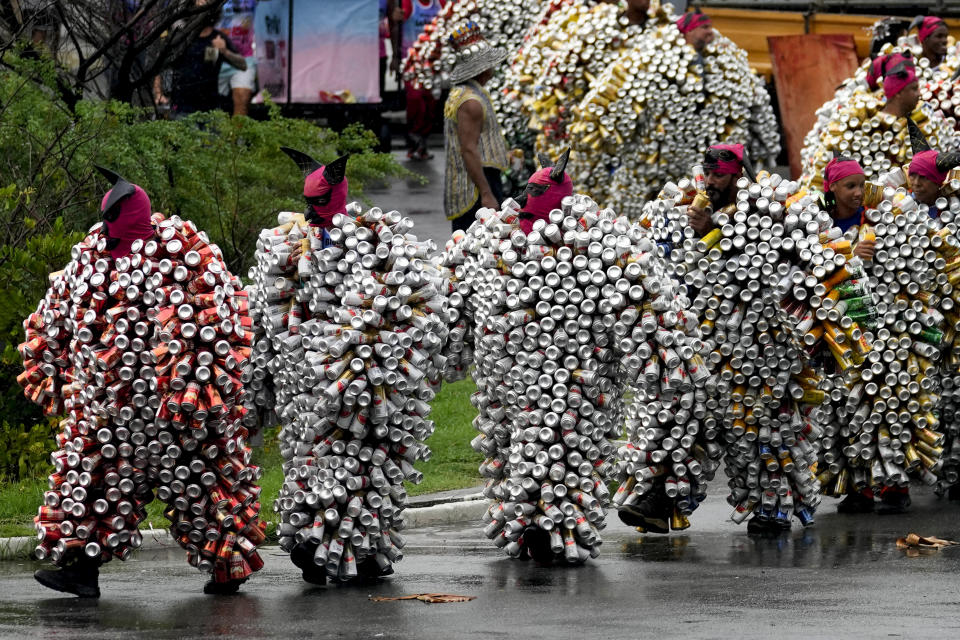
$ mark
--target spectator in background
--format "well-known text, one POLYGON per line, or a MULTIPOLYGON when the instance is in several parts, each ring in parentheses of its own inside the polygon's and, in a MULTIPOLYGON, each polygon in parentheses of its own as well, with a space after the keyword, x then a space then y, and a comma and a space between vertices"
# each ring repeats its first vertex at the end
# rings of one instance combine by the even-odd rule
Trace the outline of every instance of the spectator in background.
POLYGON ((383 118, 383 112, 394 109, 388 104, 386 93, 386 81, 388 66, 387 43, 390 43, 390 70, 399 81, 399 72, 402 55, 400 50, 402 13, 397 0, 379 0, 379 82, 381 102, 378 111, 376 124, 379 134, 379 152, 391 152, 391 139, 389 123, 383 118))
POLYGON ((254 54, 254 17, 257 0, 227 0, 222 9, 223 17, 218 26, 226 34, 246 61, 246 70, 241 70, 229 64, 221 66, 219 76, 219 92, 221 96, 227 96, 231 98, 234 116, 247 115, 250 102, 256 90, 257 83, 256 68, 256 58, 254 54))
MULTIPOLYGON (((237 50, 226 34, 214 27, 220 20, 220 11, 210 11, 205 17, 203 25, 197 36, 172 63, 172 89, 169 97, 164 94, 160 75, 154 80, 154 99, 158 105, 169 104, 174 119, 196 112, 213 110, 219 108, 219 72, 223 62, 241 70, 247 70, 246 60, 237 50)), ((196 0, 196 7, 206 5, 209 0, 196 0)))
MULTIPOLYGON (((408 134, 408 158, 418 160, 427 160, 433 157, 429 152, 427 142, 434 126, 437 109, 437 98, 431 91, 418 86, 413 81, 405 85, 408 134)), ((426 26, 432 21, 444 6, 446 0, 401 0, 402 22, 401 55, 395 58, 396 71, 399 72, 399 61, 413 45, 426 26)))
POLYGON ((503 198, 501 174, 507 167, 507 148, 490 95, 483 86, 507 57, 507 52, 501 48, 494 47, 484 39, 477 24, 472 21, 455 29, 448 41, 458 57, 451 73, 452 88, 444 107, 444 129, 446 149, 446 163, 444 183, 444 208, 446 216, 452 223, 452 230, 466 230, 475 219, 475 214, 483 207, 498 209, 503 198))

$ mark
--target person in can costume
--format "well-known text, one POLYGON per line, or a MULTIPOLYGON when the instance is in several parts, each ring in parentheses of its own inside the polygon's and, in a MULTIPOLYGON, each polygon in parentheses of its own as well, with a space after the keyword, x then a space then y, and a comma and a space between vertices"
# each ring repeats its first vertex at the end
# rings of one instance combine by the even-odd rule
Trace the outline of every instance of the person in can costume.
POLYGON ((37 308, 25 321, 26 340, 19 348, 26 369, 19 379, 28 397, 41 405, 46 415, 61 417, 47 493, 35 519, 39 542, 34 555, 53 560, 61 570, 38 570, 34 576, 43 586, 85 597, 99 597, 99 566, 113 558, 126 559, 143 541, 137 527, 146 516, 145 506, 156 497, 166 503, 172 536, 186 550, 189 563, 212 576, 203 591, 212 594, 234 594, 250 574, 264 566, 256 548, 265 538, 265 525, 259 518, 259 469, 250 463, 247 428, 242 427, 244 387, 240 377, 250 353, 248 301, 239 279, 227 270, 219 249, 191 222, 153 212, 146 191, 113 172, 98 168, 113 185, 100 203, 103 217, 71 251, 71 260, 62 271, 50 275, 51 286, 37 308))
POLYGON ((880 54, 863 62, 854 74, 836 89, 834 97, 817 110, 816 122, 804 138, 804 146, 801 152, 801 182, 806 188, 820 189, 826 163, 835 156, 840 155, 854 159, 861 165, 868 180, 874 180, 880 174, 907 163, 912 155, 905 116, 914 121, 933 145, 945 151, 955 150, 960 142, 952 98, 954 79, 950 77, 960 65, 960 58, 952 51, 940 69, 934 69, 922 55, 919 47, 912 46, 908 39, 901 38, 896 45, 884 44, 880 54), (912 94, 914 79, 919 90, 916 103, 903 94, 912 94), (902 112, 890 108, 890 101, 902 102, 906 109, 902 112))
POLYGON ((479 432, 471 445, 486 456, 479 470, 488 480, 483 493, 493 501, 485 516, 485 535, 512 557, 531 557, 540 564, 580 564, 599 553, 615 450, 609 438, 619 435, 623 418, 622 395, 627 383, 646 386, 643 360, 659 350, 667 360, 664 386, 687 392, 696 367, 692 318, 674 309, 673 282, 666 278, 655 245, 645 230, 581 195, 574 195, 572 182, 565 172, 566 153, 553 165, 546 156, 518 202, 508 198, 500 211, 482 208, 466 233, 454 235, 446 247, 445 264, 452 269, 463 323, 457 336, 473 346, 467 350, 451 337, 450 352, 472 354, 477 391, 470 400, 480 412, 474 423, 479 432))
MULTIPOLYGON (((835 215, 839 240, 859 247, 868 243, 869 251, 858 253, 864 257, 866 277, 845 283, 838 302, 865 330, 861 341, 853 342, 870 346, 865 360, 847 372, 840 389, 821 410, 825 433, 822 455, 825 467, 819 476, 828 495, 846 496, 837 511, 852 513, 902 513, 910 506, 909 485, 913 478, 932 486, 944 475, 945 407, 941 404, 941 358, 945 347, 950 347, 957 316, 948 266, 958 251, 958 243, 950 222, 960 202, 941 202, 945 209, 939 217, 931 217, 928 206, 908 194, 904 173, 899 167, 877 176, 878 183, 863 183, 863 171, 854 161, 840 158, 830 162, 824 182, 835 196, 838 212, 845 198, 847 215, 835 215)), ((925 160, 920 146, 916 146, 918 170, 925 160)), ((917 126, 910 125, 912 138, 923 139, 917 126)))
MULTIPOLYGON (((846 370, 865 347, 850 343, 860 330, 837 301, 842 287, 857 272, 857 262, 832 244, 831 217, 797 183, 763 171, 738 178, 734 205, 710 212, 710 231, 700 238, 687 220, 695 199, 709 201, 701 167, 693 167, 693 178, 666 184, 658 199, 645 205, 639 224, 649 227, 661 243, 669 243, 673 273, 684 281, 692 312, 698 314, 707 363, 717 377, 709 397, 704 427, 717 431, 717 440, 723 443, 734 522, 740 523, 752 515, 747 532, 773 536, 790 529, 794 515, 805 527, 813 524, 814 512, 820 501, 817 471, 818 440, 824 431, 817 410, 825 401, 825 373, 816 367, 822 359, 834 360, 846 370)), ((694 500, 668 502, 654 480, 633 510, 621 511, 646 531, 663 531, 669 515, 686 515, 698 503, 699 492, 692 492, 694 500)), ((670 477, 670 466, 664 464, 674 445, 658 446, 657 438, 669 435, 655 432, 640 440, 643 430, 634 430, 630 442, 642 441, 645 449, 660 453, 654 478, 670 477)))
POLYGON ((926 60, 931 68, 938 69, 946 62, 949 45, 949 30, 945 22, 938 16, 917 16, 911 24, 910 29, 917 28, 917 39, 920 44, 922 58, 926 60))
MULTIPOLYGON (((948 224, 955 223, 957 208, 960 204, 956 169, 960 164, 960 156, 957 152, 945 153, 931 149, 918 130, 910 139, 915 153, 908 170, 911 193, 920 205, 926 205, 930 216, 948 224)), ((952 500, 960 500, 960 405, 960 349, 957 345, 957 327, 948 314, 957 307, 950 303, 944 335, 941 374, 942 391, 940 412, 945 438, 943 445, 943 466, 939 473, 938 491, 952 500)))
POLYGON ((374 207, 364 212, 357 203, 347 203, 346 158, 324 166, 301 152, 285 149, 305 173, 306 215, 281 213, 278 227, 262 231, 258 242, 257 263, 252 269, 259 363, 272 375, 285 479, 275 505, 280 517, 279 542, 308 583, 322 585, 328 580, 376 579, 393 573, 392 564, 402 558, 405 493, 403 481, 419 482, 423 475, 412 466, 416 461, 429 459, 430 450, 422 443, 434 430, 429 404, 439 387, 444 361, 440 350, 448 335, 446 304, 447 280, 439 266, 429 259, 435 245, 411 235, 412 219, 374 207))

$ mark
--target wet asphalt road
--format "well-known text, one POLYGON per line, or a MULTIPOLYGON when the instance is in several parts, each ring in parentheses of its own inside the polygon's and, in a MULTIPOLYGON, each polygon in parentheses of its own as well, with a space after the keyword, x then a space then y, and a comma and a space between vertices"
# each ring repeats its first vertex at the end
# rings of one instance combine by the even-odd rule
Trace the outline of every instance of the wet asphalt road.
POLYGON ((202 595, 202 578, 182 561, 180 552, 143 552, 127 563, 111 562, 101 573, 101 600, 83 601, 42 589, 30 576, 39 563, 0 563, 0 637, 98 638, 321 637, 366 638, 544 638, 561 639, 666 637, 705 638, 960 638, 960 547, 912 558, 896 548, 895 539, 911 531, 960 540, 960 504, 942 501, 926 490, 915 490, 913 513, 901 516, 842 516, 835 514, 835 500, 826 499, 815 527, 772 539, 754 539, 726 519, 730 512, 717 485, 713 497, 696 513, 692 528, 666 537, 636 534, 611 513, 600 558, 580 568, 545 568, 506 558, 481 537, 479 526, 465 525, 429 528, 408 532, 406 556, 391 579, 375 585, 313 587, 305 584, 277 547, 265 549, 266 566, 235 597, 202 595), (423 592, 440 592, 476 596, 470 603, 370 602, 371 595, 395 596, 423 592))
POLYGON ((365 189, 365 196, 369 199, 371 204, 381 207, 384 211, 395 209, 414 220, 415 226, 412 232, 421 239, 433 239, 441 250, 451 234, 451 224, 443 215, 443 181, 445 160, 443 148, 432 148, 433 159, 425 161, 414 161, 407 159, 404 151, 394 151, 393 154, 399 164, 413 173, 422 177, 424 182, 411 177, 403 180, 393 180, 388 183, 368 185, 365 189))

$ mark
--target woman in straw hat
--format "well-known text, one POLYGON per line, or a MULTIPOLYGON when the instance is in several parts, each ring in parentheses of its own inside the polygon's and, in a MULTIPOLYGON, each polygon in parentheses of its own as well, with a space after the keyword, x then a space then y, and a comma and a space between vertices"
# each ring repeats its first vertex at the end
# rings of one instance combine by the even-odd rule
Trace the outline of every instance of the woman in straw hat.
POLYGON ((474 219, 474 215, 481 207, 498 208, 503 198, 500 175, 507 165, 507 149, 490 96, 483 86, 491 77, 494 69, 505 60, 507 53, 502 49, 491 46, 483 37, 476 23, 470 22, 454 31, 449 41, 457 53, 457 62, 451 74, 453 86, 444 108, 444 128, 446 144, 446 162, 444 192, 444 205, 447 218, 452 221, 453 230, 466 229, 474 219))

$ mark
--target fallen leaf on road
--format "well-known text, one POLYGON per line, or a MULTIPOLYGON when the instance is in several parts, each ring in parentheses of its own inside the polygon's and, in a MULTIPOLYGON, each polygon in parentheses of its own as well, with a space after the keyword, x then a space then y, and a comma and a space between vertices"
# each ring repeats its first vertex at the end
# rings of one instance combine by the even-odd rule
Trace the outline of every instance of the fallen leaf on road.
POLYGON ((475 599, 475 596, 468 596, 451 594, 435 593, 423 593, 397 597, 375 596, 371 596, 370 600, 376 602, 407 600, 418 600, 428 603, 442 603, 465 602, 475 599))
POLYGON ((921 554, 925 554, 934 553, 944 547, 956 545, 960 544, 954 541, 942 539, 930 536, 921 536, 914 533, 910 533, 904 538, 898 538, 896 542, 898 548, 906 551, 908 556, 915 557, 921 554))

